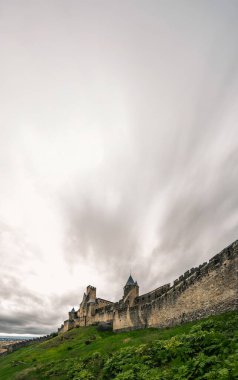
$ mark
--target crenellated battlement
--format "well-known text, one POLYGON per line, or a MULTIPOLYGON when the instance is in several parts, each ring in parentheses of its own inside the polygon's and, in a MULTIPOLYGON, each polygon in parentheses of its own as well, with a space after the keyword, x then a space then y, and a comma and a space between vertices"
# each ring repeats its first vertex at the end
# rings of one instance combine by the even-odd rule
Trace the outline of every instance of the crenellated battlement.
POLYGON ((182 282, 182 284, 187 283, 187 285, 190 285, 195 280, 200 277, 205 275, 211 271, 216 269, 220 266, 227 260, 231 260, 236 256, 238 255, 238 240, 236 240, 236 241, 211 258, 208 263, 206 262, 205 262, 197 267, 191 269, 187 271, 177 279, 175 280, 174 281, 173 286, 177 287, 181 285, 182 282))
POLYGON ((69 319, 60 327, 59 332, 63 332, 78 326, 84 326, 103 323, 107 325, 113 325, 113 331, 121 331, 145 327, 163 327, 198 319, 204 316, 214 314, 218 314, 224 311, 237 310, 238 308, 237 290, 238 286, 238 240, 237 240, 211 258, 209 261, 188 270, 171 284, 166 284, 151 291, 143 295, 139 295, 139 286, 130 276, 124 288, 124 294, 122 299, 115 303, 100 298, 96 298, 96 288, 89 285, 77 312, 73 308, 69 314, 69 319))
POLYGON ((161 296, 169 290, 170 286, 170 284, 166 284, 152 291, 142 295, 138 297, 136 297, 135 302, 135 304, 141 304, 141 305, 145 303, 149 303, 161 296))

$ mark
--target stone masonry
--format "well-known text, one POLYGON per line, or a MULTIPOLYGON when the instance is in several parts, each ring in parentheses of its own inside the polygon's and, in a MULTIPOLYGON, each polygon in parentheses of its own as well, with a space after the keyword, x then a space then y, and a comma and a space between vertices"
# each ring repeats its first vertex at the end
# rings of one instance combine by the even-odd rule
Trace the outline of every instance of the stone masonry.
POLYGON ((79 326, 85 326, 102 324, 103 325, 112 325, 113 331, 121 331, 149 327, 165 327, 180 324, 184 322, 199 319, 205 316, 221 313, 227 311, 238 310, 238 240, 210 259, 208 263, 204 263, 198 267, 188 270, 171 284, 164 285, 146 294, 139 296, 139 286, 130 275, 125 286, 122 299, 115 303, 96 297, 96 288, 92 286, 88 286, 84 294, 83 299, 78 310, 72 309, 69 313, 69 317, 58 330, 60 333, 79 326))

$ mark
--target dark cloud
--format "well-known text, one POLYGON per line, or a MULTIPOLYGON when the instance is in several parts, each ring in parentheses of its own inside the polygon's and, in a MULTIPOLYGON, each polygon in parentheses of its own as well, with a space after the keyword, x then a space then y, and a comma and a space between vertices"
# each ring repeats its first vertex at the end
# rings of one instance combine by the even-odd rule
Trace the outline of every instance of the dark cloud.
POLYGON ((17 314, 14 316, 4 315, 0 315, 0 331, 6 334, 13 334, 17 332, 17 334, 33 334, 46 335, 54 331, 57 331, 55 326, 50 323, 50 316, 46 319, 40 318, 34 313, 30 314, 17 314))
POLYGON ((9 306, 7 310, 0 309, 0 333, 15 333, 42 334, 46 334, 57 330, 63 319, 67 319, 67 313, 70 306, 75 304, 79 300, 78 291, 72 291, 68 294, 55 295, 51 294, 47 297, 36 294, 17 282, 15 278, 6 276, 5 279, 0 281, 0 291, 1 303, 7 302, 9 306))

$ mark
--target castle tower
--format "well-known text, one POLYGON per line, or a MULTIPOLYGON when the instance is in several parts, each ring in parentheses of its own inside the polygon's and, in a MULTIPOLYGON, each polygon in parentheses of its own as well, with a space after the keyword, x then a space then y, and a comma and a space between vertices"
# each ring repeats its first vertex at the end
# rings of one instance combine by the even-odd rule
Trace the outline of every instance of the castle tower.
POLYGON ((87 295, 86 293, 87 297, 87 300, 94 301, 96 301, 96 288, 90 285, 88 286, 87 287, 87 291, 86 289, 87 295))
POLYGON ((69 319, 70 321, 75 319, 76 317, 77 319, 77 313, 73 307, 72 310, 68 313, 69 317, 69 319))
POLYGON ((137 283, 137 281, 134 281, 131 275, 130 275, 124 288, 123 302, 126 303, 128 303, 131 307, 134 303, 135 298, 139 296, 139 287, 137 283))

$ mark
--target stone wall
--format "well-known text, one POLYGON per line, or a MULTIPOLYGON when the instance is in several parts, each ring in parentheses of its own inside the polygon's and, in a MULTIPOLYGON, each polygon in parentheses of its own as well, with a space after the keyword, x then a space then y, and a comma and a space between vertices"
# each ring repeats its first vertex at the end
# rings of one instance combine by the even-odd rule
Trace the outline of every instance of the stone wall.
POLYGON ((29 339, 25 339, 21 341, 18 341, 15 343, 3 345, 3 346, 1 347, 6 349, 6 352, 0 353, 0 355, 5 355, 24 347, 28 346, 34 343, 40 343, 48 340, 51 339, 57 335, 57 333, 52 333, 52 334, 45 336, 29 339))
POLYGON ((135 301, 136 304, 141 304, 149 303, 156 299, 165 293, 170 289, 170 284, 166 284, 152 291, 142 295, 136 298, 135 301))
POLYGON ((89 286, 82 302, 80 310, 76 314, 78 318, 66 320, 58 331, 63 332, 78 326, 87 326, 102 323, 113 323, 113 331, 118 331, 148 327, 164 327, 179 324, 213 314, 217 314, 225 311, 236 310, 238 309, 237 291, 238 287, 238 241, 235 241, 221 252, 210 259, 209 263, 204 263, 196 268, 192 268, 175 280, 172 285, 168 284, 162 286, 144 295, 138 296, 139 288, 137 282, 124 286, 124 296, 119 302, 113 303, 102 299, 96 298, 96 288, 89 286), (92 294, 94 298, 96 302, 91 302, 92 294))
POLYGON ((173 286, 168 284, 136 299, 135 306, 130 307, 115 305, 115 313, 113 321, 113 330, 115 331, 132 329, 146 327, 165 327, 197 319, 207 315, 216 314, 226 311, 238 309, 237 297, 238 279, 238 240, 211 259, 210 261, 188 271, 174 281, 173 286))

